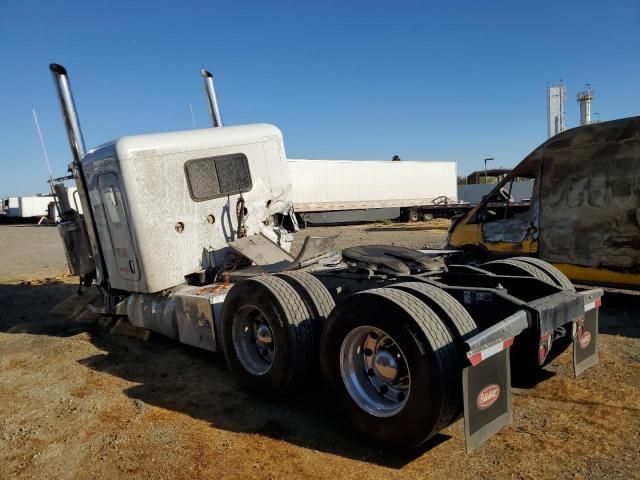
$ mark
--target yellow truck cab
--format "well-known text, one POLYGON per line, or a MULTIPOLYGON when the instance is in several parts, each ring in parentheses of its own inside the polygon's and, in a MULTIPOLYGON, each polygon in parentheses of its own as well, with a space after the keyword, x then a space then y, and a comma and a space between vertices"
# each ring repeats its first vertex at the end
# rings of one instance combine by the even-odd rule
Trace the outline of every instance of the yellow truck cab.
POLYGON ((575 282, 636 289, 640 288, 640 116, 578 127, 564 132, 550 139, 537 148, 512 170, 473 210, 453 220, 449 230, 447 248, 461 250, 452 262, 476 265, 495 259, 516 256, 536 257, 553 264, 575 282), (511 193, 514 181, 533 180, 531 199, 514 203, 511 193))

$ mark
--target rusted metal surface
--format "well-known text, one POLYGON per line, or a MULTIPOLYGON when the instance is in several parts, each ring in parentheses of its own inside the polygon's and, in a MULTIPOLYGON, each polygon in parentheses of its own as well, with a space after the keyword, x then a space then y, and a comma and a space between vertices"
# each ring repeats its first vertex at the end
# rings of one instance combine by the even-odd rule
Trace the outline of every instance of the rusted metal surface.
POLYGON ((526 240, 536 241, 538 238, 539 194, 535 191, 529 208, 511 217, 491 222, 486 222, 482 224, 482 235, 486 242, 493 242, 521 243, 526 240))
POLYGON ((564 263, 628 273, 640 273, 640 117, 633 117, 570 130, 553 138, 534 151, 530 157, 542 159, 540 227, 540 258, 551 262, 564 263))
POLYGON ((555 136, 537 148, 519 164, 503 182, 499 183, 485 201, 463 219, 455 224, 450 235, 449 244, 454 247, 479 244, 495 255, 537 254, 540 258, 560 266, 574 280, 602 284, 640 286, 637 276, 640 271, 640 117, 632 117, 575 128, 555 136), (530 207, 521 206, 518 212, 509 204, 506 212, 498 197, 498 190, 508 186, 508 182, 515 177, 535 178, 530 207))

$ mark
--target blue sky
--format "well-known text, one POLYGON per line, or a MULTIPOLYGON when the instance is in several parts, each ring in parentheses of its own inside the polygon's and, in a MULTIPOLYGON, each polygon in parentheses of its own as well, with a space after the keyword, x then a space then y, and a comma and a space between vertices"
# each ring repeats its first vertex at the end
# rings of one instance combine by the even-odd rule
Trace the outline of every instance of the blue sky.
POLYGON ((56 1, 0 0, 0 197, 45 191, 47 172, 30 111, 36 107, 55 174, 64 174, 70 155, 48 66, 53 61, 67 66, 88 148, 127 134, 193 128, 188 105, 192 104, 198 127, 209 126, 199 69, 206 66, 216 77, 222 115, 226 124, 270 122, 282 129, 289 158, 386 159, 397 153, 404 159, 457 160, 459 174, 481 168, 484 157, 495 157, 494 166, 512 166, 546 138, 546 84, 563 78, 568 88, 568 125, 579 123, 575 95, 589 81, 595 90, 594 110, 604 120, 640 114, 640 1, 595 2, 369 1, 266 2, 253 1, 215 2, 56 1))

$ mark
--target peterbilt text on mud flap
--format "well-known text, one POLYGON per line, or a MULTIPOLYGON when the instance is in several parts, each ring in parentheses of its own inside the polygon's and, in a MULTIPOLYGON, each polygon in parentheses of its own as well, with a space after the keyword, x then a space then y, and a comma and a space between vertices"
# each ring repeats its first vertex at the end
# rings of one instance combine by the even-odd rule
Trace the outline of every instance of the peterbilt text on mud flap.
MULTIPOLYGON (((64 178, 52 181, 62 222, 59 226, 71 270, 85 286, 99 290, 102 302, 91 308, 106 315, 124 315, 135 325, 206 350, 222 352, 242 384, 261 395, 278 396, 306 387, 321 375, 354 427, 371 438, 397 448, 412 448, 421 444, 464 414, 467 449, 472 450, 511 421, 510 376, 512 366, 532 375, 544 363, 555 340, 573 342, 575 373, 597 362, 597 311, 601 290, 577 293, 565 277, 547 262, 529 263, 530 259, 510 260, 508 273, 499 271, 494 263, 477 267, 445 265, 442 257, 396 246, 362 246, 331 253, 335 239, 308 237, 296 258, 288 253, 292 230, 296 229, 282 137, 278 129, 269 125, 247 125, 124 137, 86 152, 65 69, 56 64, 50 66, 57 86, 73 157, 70 170, 77 186, 83 215, 64 202, 64 178)), ((214 125, 221 125, 211 75, 204 75, 214 125)))
POLYGON ((494 259, 526 255, 552 263, 573 281, 586 284, 640 289, 640 117, 632 117, 573 128, 553 137, 537 148, 512 170, 477 207, 455 219, 450 228, 447 248, 461 250, 461 254, 452 261, 476 265, 494 259), (529 201, 513 203, 511 193, 522 180, 529 180, 532 187, 529 201))

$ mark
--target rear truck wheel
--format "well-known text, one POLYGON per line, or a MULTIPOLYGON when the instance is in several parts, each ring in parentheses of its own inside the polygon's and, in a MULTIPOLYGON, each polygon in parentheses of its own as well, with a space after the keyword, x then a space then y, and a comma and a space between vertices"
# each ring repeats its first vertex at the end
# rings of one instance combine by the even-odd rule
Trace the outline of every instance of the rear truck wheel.
POLYGON ((315 350, 312 318, 304 301, 294 288, 283 279, 272 276, 260 276, 241 281, 231 288, 225 300, 222 317, 222 337, 225 356, 231 369, 237 372, 242 384, 247 388, 268 396, 277 397, 284 394, 304 378, 312 363, 315 350))
POLYGON ((501 275, 526 276, 537 278, 556 285, 552 277, 539 267, 515 258, 506 259, 496 260, 484 263, 479 267, 490 272, 501 275))
POLYGON ((423 213, 421 216, 421 220, 424 222, 428 222, 432 220, 433 220, 434 217, 433 214, 429 213, 423 213))
MULTIPOLYGON (((516 383, 522 382, 525 386, 533 383, 540 374, 540 369, 551 359, 549 355, 555 340, 559 339, 565 343, 570 339, 571 328, 565 326, 564 340, 560 337, 554 338, 556 332, 541 332, 530 330, 515 338, 511 356, 512 373, 516 383)), ((507 259, 497 260, 483 264, 481 268, 497 274, 530 276, 547 282, 565 289, 564 283, 568 283, 571 291, 576 291, 567 278, 563 282, 560 278, 564 276, 560 271, 554 272, 555 267, 540 260, 527 257, 514 257, 507 259), (529 260, 538 260, 533 263, 529 260)), ((558 343, 556 347, 562 344, 558 343)))
POLYGON ((418 222, 420 219, 420 212, 419 208, 415 207, 412 207, 407 209, 405 215, 406 221, 411 222, 418 222))
MULTIPOLYGON (((476 323, 464 307, 451 295, 437 286, 419 282, 407 282, 392 285, 391 288, 405 291, 423 302, 437 314, 447 327, 454 340, 461 364, 465 363, 467 358, 463 355, 464 349, 463 342, 476 335, 479 331, 476 323)), ((456 421, 462 415, 463 407, 463 399, 460 397, 456 413, 453 418, 452 422, 456 421)))
POLYGON ((559 286, 566 290, 575 291, 575 287, 566 275, 553 265, 540 259, 532 257, 515 257, 511 260, 516 260, 522 262, 524 262, 537 267, 553 280, 554 284, 559 286))
POLYGON ((311 316, 315 338, 319 339, 324 323, 335 306, 335 302, 326 287, 315 276, 303 271, 290 271, 276 274, 276 277, 280 278, 286 282, 295 289, 305 303, 311 316))
POLYGON ((379 288, 354 294, 333 310, 325 326, 321 339, 321 365, 326 380, 337 396, 340 404, 355 429, 372 439, 394 448, 413 448, 428 440, 449 423, 456 414, 461 395, 461 367, 452 335, 435 313, 423 302, 405 291, 389 288, 379 288))

